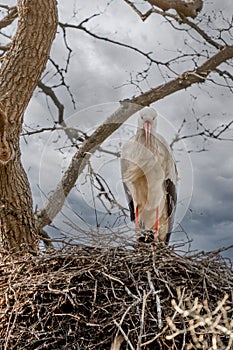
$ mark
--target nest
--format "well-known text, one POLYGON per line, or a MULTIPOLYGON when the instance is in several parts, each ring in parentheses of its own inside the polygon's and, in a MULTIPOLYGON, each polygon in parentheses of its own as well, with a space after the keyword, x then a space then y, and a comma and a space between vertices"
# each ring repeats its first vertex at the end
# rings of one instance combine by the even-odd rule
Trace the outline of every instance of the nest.
POLYGON ((155 251, 152 246, 138 245, 131 249, 115 248, 104 250, 78 246, 45 253, 35 257, 26 257, 15 259, 5 256, 0 266, 1 279, 0 286, 0 349, 49 349, 104 350, 175 349, 231 349, 233 337, 232 304, 233 277, 231 269, 218 253, 200 254, 193 256, 183 256, 176 253, 173 248, 160 244, 155 251))

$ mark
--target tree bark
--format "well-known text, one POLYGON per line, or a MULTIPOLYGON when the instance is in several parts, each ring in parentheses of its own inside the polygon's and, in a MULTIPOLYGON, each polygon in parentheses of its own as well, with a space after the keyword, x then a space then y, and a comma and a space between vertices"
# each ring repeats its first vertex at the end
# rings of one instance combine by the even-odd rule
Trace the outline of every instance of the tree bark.
POLYGON ((203 0, 146 0, 152 5, 154 5, 160 8, 164 11, 166 11, 170 9, 174 9, 179 13, 185 16, 186 17, 190 17, 195 18, 202 9, 203 5, 203 0))
POLYGON ((56 33, 57 23, 57 9, 55 0, 18 0, 18 13, 19 21, 18 28, 10 49, 5 56, 0 72, 0 187, 1 194, 0 203, 0 244, 2 248, 14 251, 36 251, 38 247, 37 231, 33 213, 31 193, 29 183, 21 162, 21 158, 19 142, 20 134, 25 110, 47 62, 52 42, 56 33))

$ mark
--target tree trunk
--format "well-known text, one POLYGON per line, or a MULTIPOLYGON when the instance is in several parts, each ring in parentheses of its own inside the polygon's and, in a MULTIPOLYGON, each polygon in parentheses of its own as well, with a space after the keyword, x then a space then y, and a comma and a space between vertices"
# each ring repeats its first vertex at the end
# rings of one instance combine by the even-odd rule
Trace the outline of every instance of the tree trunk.
POLYGON ((22 166, 19 153, 17 154, 13 161, 8 162, 5 166, 1 164, 0 187, 1 194, 0 221, 0 225, 1 229, 0 234, 0 242, 1 246, 8 250, 12 250, 15 252, 21 250, 35 252, 38 245, 33 212, 32 207, 32 201, 30 189, 26 174, 22 166))
POLYGON ((25 110, 47 62, 52 42, 56 33, 57 23, 57 9, 55 0, 20 0, 18 3, 18 10, 19 22, 17 31, 10 48, 5 57, 0 72, 0 187, 1 194, 0 205, 0 246, 8 250, 17 251, 36 251, 38 247, 37 231, 32 208, 32 198, 29 183, 21 162, 19 142, 20 134, 25 110))

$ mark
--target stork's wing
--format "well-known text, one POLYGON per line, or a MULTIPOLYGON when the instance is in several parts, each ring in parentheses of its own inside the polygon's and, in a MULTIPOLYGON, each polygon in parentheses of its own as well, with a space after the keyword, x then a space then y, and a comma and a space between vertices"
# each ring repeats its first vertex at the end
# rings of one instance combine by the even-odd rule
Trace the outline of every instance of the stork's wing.
POLYGON ((123 184, 126 195, 127 200, 130 212, 130 216, 132 222, 133 221, 135 220, 135 213, 134 208, 133 199, 127 186, 125 182, 124 181, 125 175, 130 165, 130 163, 127 159, 127 147, 123 147, 122 151, 121 164, 121 171, 123 184))
POLYGON ((127 187, 125 183, 123 182, 124 189, 126 194, 128 204, 130 212, 130 217, 131 221, 135 221, 135 214, 133 200, 132 196, 131 196, 127 187))
POLYGON ((172 179, 166 179, 164 183, 166 194, 166 208, 168 220, 168 230, 166 238, 166 241, 167 245, 170 239, 172 229, 174 222, 175 211, 177 200, 177 196, 176 185, 170 180, 172 179))
POLYGON ((163 161, 163 165, 162 166, 165 171, 165 179, 170 179, 174 184, 176 187, 177 181, 177 176, 178 178, 176 163, 171 149, 169 145, 166 141, 160 134, 156 134, 157 144, 160 155, 160 157, 163 161))
POLYGON ((164 189, 166 194, 166 198, 163 217, 167 218, 167 228, 166 243, 168 243, 170 238, 175 216, 175 212, 177 201, 177 190, 176 190, 178 174, 177 173, 176 163, 174 158, 170 147, 166 141, 161 135, 157 134, 158 149, 159 149, 161 159, 163 163, 163 168, 165 172, 164 189))

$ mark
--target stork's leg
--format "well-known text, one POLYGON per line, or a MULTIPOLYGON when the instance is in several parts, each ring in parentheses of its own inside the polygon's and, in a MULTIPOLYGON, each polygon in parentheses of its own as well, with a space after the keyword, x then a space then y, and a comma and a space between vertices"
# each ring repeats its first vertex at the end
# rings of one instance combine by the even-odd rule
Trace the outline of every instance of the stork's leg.
MULTIPOLYGON (((135 228, 138 229, 140 228, 139 223, 139 219, 138 206, 136 206, 135 215, 135 228)), ((135 233, 137 243, 139 240, 137 231, 135 233)))
POLYGON ((156 231, 156 235, 154 237, 154 241, 156 241, 159 236, 159 229, 160 225, 159 218, 159 208, 157 208, 156 211, 156 220, 154 226, 154 230, 156 231))

